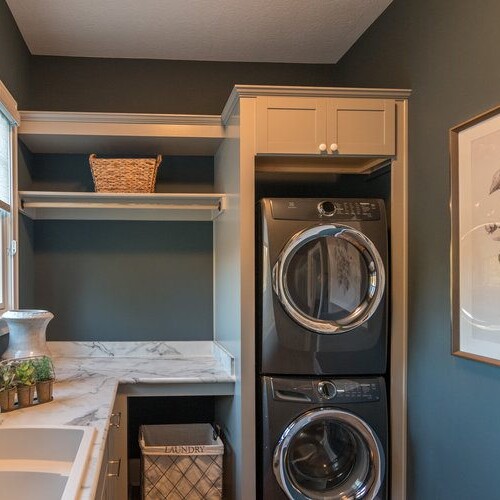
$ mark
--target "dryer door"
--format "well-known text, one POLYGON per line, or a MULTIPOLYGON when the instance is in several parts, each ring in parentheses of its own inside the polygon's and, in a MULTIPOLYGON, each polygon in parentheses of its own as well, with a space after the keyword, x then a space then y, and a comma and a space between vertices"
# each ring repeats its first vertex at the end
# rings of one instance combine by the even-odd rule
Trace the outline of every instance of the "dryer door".
POLYGON ((350 227, 337 224, 323 224, 306 229, 294 235, 284 247, 273 269, 273 288, 285 310, 300 325, 314 332, 325 334, 343 333, 361 325, 369 319, 375 311, 383 296, 385 284, 385 273, 382 259, 374 244, 362 233, 350 227))
POLYGON ((321 408, 304 414, 291 423, 283 433, 274 453, 273 462, 274 474, 279 484, 288 497, 293 500, 373 500, 381 487, 385 472, 384 467, 385 459, 382 446, 376 435, 367 423, 352 413, 332 408, 321 408))

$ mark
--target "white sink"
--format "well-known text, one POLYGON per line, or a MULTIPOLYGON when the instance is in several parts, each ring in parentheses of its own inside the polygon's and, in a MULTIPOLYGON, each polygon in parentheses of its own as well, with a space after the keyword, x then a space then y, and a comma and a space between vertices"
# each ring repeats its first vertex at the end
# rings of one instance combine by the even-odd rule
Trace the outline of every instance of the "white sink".
POLYGON ((73 500, 77 499, 82 480, 84 475, 94 438, 95 430, 91 427, 65 426, 18 426, 14 427, 0 426, 0 500, 31 500, 35 498, 39 500, 73 500))

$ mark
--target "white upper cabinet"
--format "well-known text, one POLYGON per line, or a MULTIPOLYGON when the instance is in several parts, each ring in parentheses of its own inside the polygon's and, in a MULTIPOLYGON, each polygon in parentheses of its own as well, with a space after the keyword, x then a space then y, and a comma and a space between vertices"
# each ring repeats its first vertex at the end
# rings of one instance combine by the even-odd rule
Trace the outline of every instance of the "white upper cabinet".
POLYGON ((395 101, 390 99, 369 99, 327 99, 327 144, 330 152, 338 151, 339 154, 354 155, 390 156, 395 154, 395 101))
POLYGON ((326 100, 321 98, 293 97, 257 97, 257 153, 321 154, 320 146, 326 152, 326 100))
POLYGON ((353 155, 390 156, 395 154, 395 99, 350 98, 274 97, 258 96, 257 101, 257 154, 294 154, 328 156, 333 155, 353 155))

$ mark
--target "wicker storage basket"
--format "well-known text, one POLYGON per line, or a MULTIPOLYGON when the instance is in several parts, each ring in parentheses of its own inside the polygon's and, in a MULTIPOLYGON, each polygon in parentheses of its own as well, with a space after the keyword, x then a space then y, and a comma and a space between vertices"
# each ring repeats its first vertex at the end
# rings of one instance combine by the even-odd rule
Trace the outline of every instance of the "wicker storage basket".
POLYGON ((220 438, 214 434, 214 430, 210 424, 174 424, 172 425, 144 425, 140 427, 139 443, 141 450, 141 482, 142 500, 222 500, 222 482, 224 446, 220 438))
POLYGON ((89 158, 90 165, 96 192, 142 193, 154 193, 157 171, 162 159, 161 154, 154 158, 131 158, 127 159, 115 158, 97 158, 95 154, 91 154, 89 158))

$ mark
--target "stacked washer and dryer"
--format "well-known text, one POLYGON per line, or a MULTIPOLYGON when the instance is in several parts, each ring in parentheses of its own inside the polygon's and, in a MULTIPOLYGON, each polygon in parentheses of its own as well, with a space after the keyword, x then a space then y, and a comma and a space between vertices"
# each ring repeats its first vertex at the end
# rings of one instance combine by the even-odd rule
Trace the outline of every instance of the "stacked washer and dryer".
POLYGON ((353 199, 267 198, 259 201, 257 219, 257 310, 258 458, 259 498, 266 500, 292 499, 297 500, 385 500, 387 496, 388 413, 385 380, 387 363, 388 301, 387 293, 388 235, 384 203, 378 199, 353 199))

